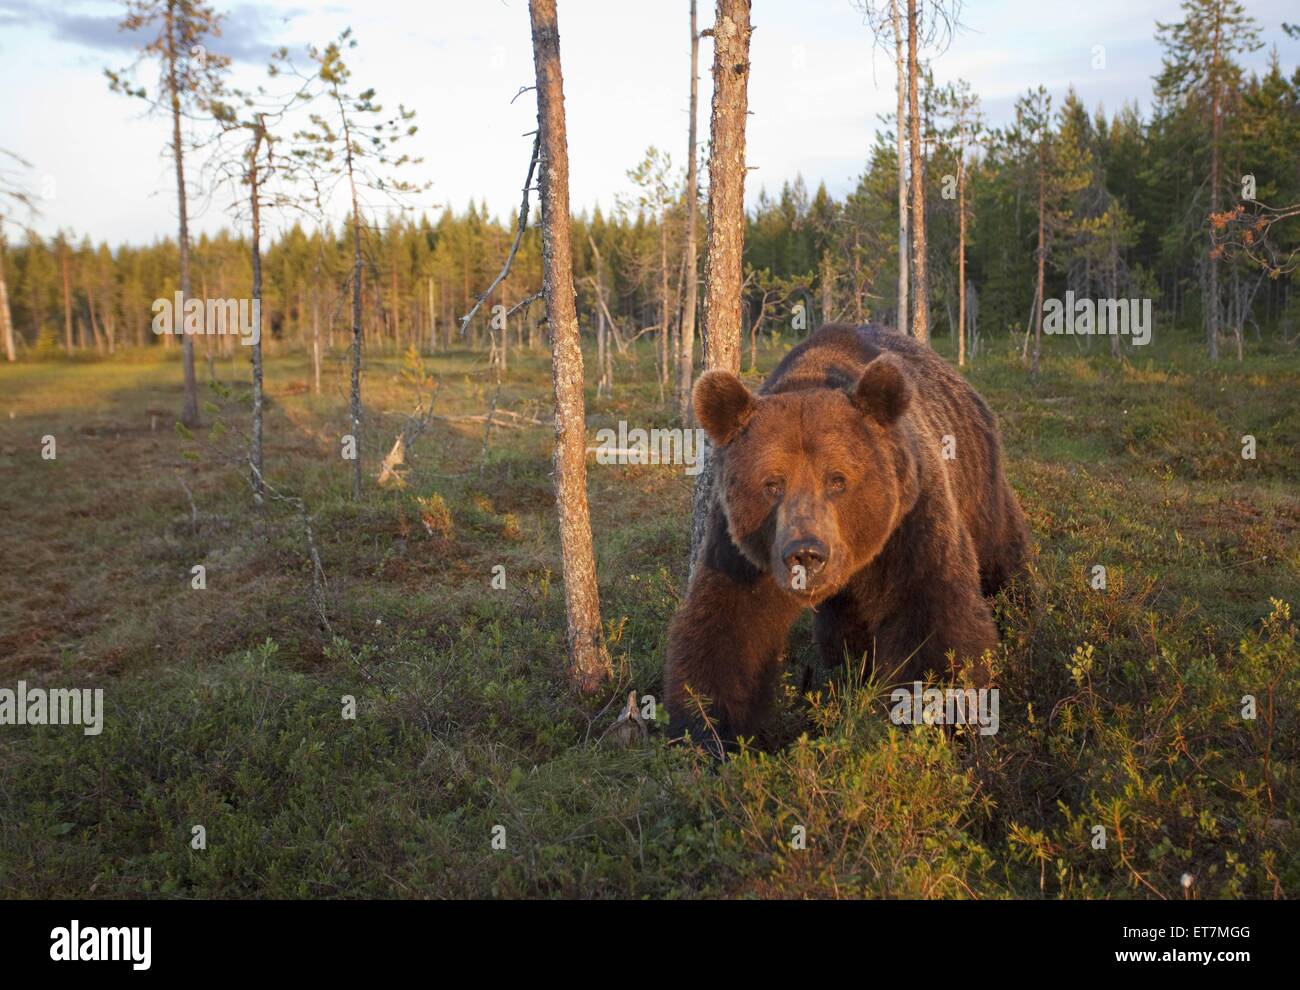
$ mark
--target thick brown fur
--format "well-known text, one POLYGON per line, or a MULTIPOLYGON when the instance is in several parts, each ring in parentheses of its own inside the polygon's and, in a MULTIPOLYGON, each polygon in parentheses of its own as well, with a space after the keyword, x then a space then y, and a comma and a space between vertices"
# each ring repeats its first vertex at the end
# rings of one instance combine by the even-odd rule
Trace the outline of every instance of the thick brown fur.
POLYGON ((885 683, 911 680, 930 672, 949 673, 949 655, 959 665, 996 646, 997 634, 987 597, 1022 568, 1029 541, 1023 515, 1004 474, 1000 437, 994 416, 973 389, 928 347, 887 328, 827 325, 789 353, 755 397, 733 374, 709 371, 693 391, 696 416, 715 444, 715 484, 708 534, 685 600, 671 622, 664 678, 673 734, 707 741, 701 705, 724 743, 757 732, 774 692, 790 627, 805 608, 815 609, 814 636, 829 663, 866 657, 885 683))

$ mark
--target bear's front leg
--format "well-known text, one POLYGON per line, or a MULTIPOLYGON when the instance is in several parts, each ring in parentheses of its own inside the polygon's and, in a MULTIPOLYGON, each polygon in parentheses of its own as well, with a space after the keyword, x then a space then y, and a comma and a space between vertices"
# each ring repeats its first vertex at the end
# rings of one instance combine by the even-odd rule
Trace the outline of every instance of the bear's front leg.
POLYGON ((670 713, 670 732, 674 739, 689 731, 693 740, 714 747, 713 731, 725 746, 758 730, 775 690, 780 660, 791 626, 803 608, 798 601, 778 589, 771 576, 749 565, 718 570, 708 559, 702 559, 684 601, 670 624, 664 678, 666 698, 670 713), (709 732, 701 711, 701 704, 714 730, 709 732))
MULTIPOLYGON (((923 679, 930 672, 944 678, 956 673, 968 661, 979 661, 984 651, 997 649, 998 635, 990 606, 980 593, 978 579, 972 575, 965 579, 916 587, 911 594, 902 595, 894 612, 881 622, 877 635, 875 668, 883 684, 894 684, 923 679)), ((987 686, 988 672, 984 665, 976 662, 971 670, 975 686, 987 686)))

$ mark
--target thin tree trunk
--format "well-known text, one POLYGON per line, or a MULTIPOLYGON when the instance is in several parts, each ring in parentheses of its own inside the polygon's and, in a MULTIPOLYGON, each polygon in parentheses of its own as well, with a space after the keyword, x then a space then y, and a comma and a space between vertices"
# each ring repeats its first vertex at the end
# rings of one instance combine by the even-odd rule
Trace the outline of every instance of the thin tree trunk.
POLYGON ((698 73, 699 35, 697 28, 697 1, 691 0, 690 12, 691 60, 686 193, 687 200, 685 260, 686 285, 679 337, 678 389, 677 394, 679 418, 684 425, 692 420, 691 394, 693 377, 694 341, 698 303, 698 248, 696 236, 698 201, 697 144, 698 73))
POLYGON ((909 289, 908 192, 906 146, 906 134, 907 66, 898 0, 891 0, 891 14, 895 39, 897 82, 897 152, 899 225, 898 230, 898 311, 895 325, 901 332, 907 332, 909 312, 909 289))
POLYGON ((74 347, 69 258, 70 248, 65 246, 60 253, 62 287, 63 291, 65 339, 65 349, 68 354, 72 354, 74 347))
POLYGON ((321 345, 320 326, 319 273, 316 284, 313 288, 313 369, 314 394, 319 395, 321 391, 321 345))
POLYGON ((914 291, 913 335, 922 342, 929 341, 928 314, 928 292, 926 250, 926 229, 924 209, 924 176, 921 152, 920 115, 918 107, 918 86, 919 66, 917 52, 917 0, 908 0, 908 36, 910 141, 912 210, 912 260, 914 291))
POLYGON ((541 156, 542 239, 544 270, 543 288, 553 343, 553 377, 556 414, 555 480, 566 604, 570 679, 577 691, 593 694, 612 678, 611 664, 604 647, 586 485, 586 439, 583 365, 573 283, 567 141, 556 0, 529 0, 537 89, 541 156))
POLYGON ((253 483, 255 502, 260 505, 263 500, 263 361, 260 318, 260 310, 262 295, 262 269, 260 247, 260 200, 258 158, 265 133, 259 120, 254 136, 249 169, 252 236, 251 255, 252 275, 252 297, 254 342, 252 346, 252 431, 250 456, 254 466, 253 483))
POLYGON ((0 337, 3 341, 6 357, 9 362, 16 362, 15 338, 5 276, 4 260, 5 246, 0 242, 0 337))
POLYGON ((438 353, 438 309, 434 307, 433 300, 433 278, 430 274, 429 281, 429 353, 438 353))
MULTIPOLYGON (((1220 85, 1218 73, 1219 51, 1221 40, 1221 26, 1216 12, 1214 39, 1210 77, 1212 90, 1211 101, 1210 211, 1212 215, 1219 212, 1220 132, 1221 126, 1220 85)), ((1219 272, 1218 259, 1213 241, 1212 227, 1209 233, 1208 281, 1206 297, 1207 339, 1210 360, 1218 360, 1219 315, 1219 272)))
POLYGON ((669 296, 669 281, 667 235, 667 209, 665 205, 660 218, 660 279, 661 313, 662 321, 660 339, 660 401, 666 401, 671 378, 672 350, 670 346, 670 326, 671 308, 669 296))
MULTIPOLYGON (((183 148, 181 140, 181 107, 177 69, 177 54, 175 36, 175 11, 179 0, 168 0, 166 12, 167 80, 172 116, 172 143, 177 186, 178 201, 180 289, 183 300, 188 300, 190 293, 190 252, 183 148)), ((184 332, 183 314, 176 314, 181 328, 184 393, 181 421, 188 429, 196 428, 200 423, 192 337, 184 332)))
POLYGON ((1045 234, 1045 192, 1046 182, 1044 154, 1044 136, 1040 134, 1039 149, 1038 180, 1038 232, 1036 298, 1037 304, 1034 309, 1034 346, 1031 365, 1031 372, 1036 375, 1039 369, 1043 312, 1045 301, 1045 257, 1046 253, 1045 234))
POLYGON ((344 128, 347 150, 345 159, 350 188, 353 226, 353 273, 351 371, 350 390, 350 422, 354 447, 352 463, 351 495, 354 501, 360 500, 362 485, 362 411, 360 385, 362 354, 362 275, 361 220, 355 179, 353 171, 352 145, 349 126, 344 116, 344 128))
POLYGON ((966 225, 964 152, 958 164, 959 245, 958 256, 958 367, 964 366, 966 362, 966 286, 965 281, 966 259, 965 255, 966 225))
POLYGON ((92 339, 97 353, 102 354, 104 350, 103 342, 99 330, 99 326, 95 307, 94 294, 94 286, 87 286, 87 296, 92 339))
MULTIPOLYGON (((713 90, 709 170, 710 178, 703 334, 705 368, 740 372, 742 269, 744 231, 745 134, 751 27, 749 0, 717 0, 714 29, 713 90)), ((705 536, 712 499, 714 470, 710 447, 706 441, 700 452, 702 464, 693 489, 690 568, 693 572, 705 536)))

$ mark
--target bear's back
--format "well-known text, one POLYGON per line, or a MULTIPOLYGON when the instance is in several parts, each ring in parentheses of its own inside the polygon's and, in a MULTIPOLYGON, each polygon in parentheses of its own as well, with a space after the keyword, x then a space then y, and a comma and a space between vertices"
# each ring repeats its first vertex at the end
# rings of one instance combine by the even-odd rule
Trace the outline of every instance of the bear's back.
POLYGON ((826 324, 790 351, 769 376, 760 390, 760 394, 773 394, 815 388, 846 389, 855 384, 868 364, 883 351, 891 352, 900 359, 900 363, 914 375, 938 374, 945 377, 949 374, 946 363, 929 348, 891 328, 873 324, 857 326, 844 324, 826 324))

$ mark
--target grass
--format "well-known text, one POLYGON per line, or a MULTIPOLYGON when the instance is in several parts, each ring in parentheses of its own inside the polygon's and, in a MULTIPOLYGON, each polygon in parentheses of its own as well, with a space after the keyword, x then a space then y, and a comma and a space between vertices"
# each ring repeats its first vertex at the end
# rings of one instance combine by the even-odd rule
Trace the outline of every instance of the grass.
MULTIPOLYGON (((311 571, 299 518, 278 501, 256 512, 237 457, 248 406, 244 362, 217 361, 202 431, 188 438, 171 427, 180 392, 175 354, 126 355, 106 362, 28 362, 0 368, 0 682, 105 688, 105 731, 93 738, 72 727, 0 727, 0 894, 11 897, 1184 897, 1294 897, 1300 888, 1300 652, 1290 606, 1300 601, 1300 361, 1281 346, 1213 366, 1170 336, 1127 364, 1055 345, 1033 383, 998 338, 968 373, 1002 421, 1011 474, 1038 546, 1034 569, 999 603, 1001 730, 981 739, 890 725, 882 686, 819 667, 802 622, 791 642, 782 705, 764 738, 721 766, 652 732, 648 745, 618 750, 599 742, 628 689, 658 696, 667 625, 684 585, 690 481, 680 467, 588 465, 602 609, 619 679, 605 698, 580 702, 564 690, 563 600, 550 479, 550 427, 485 430, 479 422, 436 420, 413 447, 406 489, 371 489, 352 504, 338 438, 347 431, 342 360, 331 362, 319 397, 301 356, 270 356, 266 467, 273 484, 306 500, 326 575, 324 631, 311 608, 311 571), (206 566, 207 590, 190 588, 193 565, 206 566), (1096 564, 1107 567, 1104 591, 1089 583, 1096 564), (1244 435, 1256 437, 1256 458, 1241 458, 1244 435), (58 444, 54 461, 40 457, 45 435, 58 444), (1243 696, 1255 698, 1256 718, 1242 718, 1243 696)), ((649 348, 619 360, 614 398, 588 396, 589 426, 667 426, 649 348)), ((399 357, 377 357, 368 367, 365 461, 369 480, 416 397, 399 357)), ((440 416, 482 415, 497 392, 476 353, 426 357, 440 416)), ((515 353, 498 407, 546 421, 550 395, 547 357, 515 353)))

